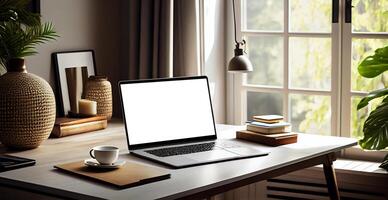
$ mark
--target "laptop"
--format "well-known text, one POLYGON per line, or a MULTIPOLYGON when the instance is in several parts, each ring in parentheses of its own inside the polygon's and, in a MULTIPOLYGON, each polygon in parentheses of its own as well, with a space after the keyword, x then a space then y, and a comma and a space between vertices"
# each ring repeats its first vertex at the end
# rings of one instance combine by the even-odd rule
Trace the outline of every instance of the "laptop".
POLYGON ((178 168, 186 167, 209 163, 253 157, 267 155, 268 153, 249 146, 241 142, 230 140, 217 140, 217 133, 215 125, 208 80, 207 76, 196 76, 194 77, 184 77, 143 80, 125 81, 120 81, 119 86, 127 139, 128 147, 131 154, 167 165, 171 167, 178 168))

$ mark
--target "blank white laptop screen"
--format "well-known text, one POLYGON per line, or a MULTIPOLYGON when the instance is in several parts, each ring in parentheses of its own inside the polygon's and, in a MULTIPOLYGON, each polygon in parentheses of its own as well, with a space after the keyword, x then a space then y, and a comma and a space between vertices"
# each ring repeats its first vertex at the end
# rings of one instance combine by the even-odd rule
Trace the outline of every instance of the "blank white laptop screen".
POLYGON ((163 81, 132 83, 120 83, 123 108, 129 143, 131 145, 143 144, 157 142, 191 138, 204 136, 215 135, 214 123, 212 111, 207 82, 206 78, 198 79, 183 79, 163 81))

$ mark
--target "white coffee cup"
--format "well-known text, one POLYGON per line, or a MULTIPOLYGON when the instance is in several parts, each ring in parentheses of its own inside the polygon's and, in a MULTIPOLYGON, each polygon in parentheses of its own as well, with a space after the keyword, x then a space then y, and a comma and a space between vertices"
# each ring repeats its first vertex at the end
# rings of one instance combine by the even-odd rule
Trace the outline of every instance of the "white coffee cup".
POLYGON ((91 157, 95 159, 101 164, 106 165, 110 165, 116 162, 118 158, 119 152, 119 148, 112 146, 96 146, 91 149, 89 153, 91 157))

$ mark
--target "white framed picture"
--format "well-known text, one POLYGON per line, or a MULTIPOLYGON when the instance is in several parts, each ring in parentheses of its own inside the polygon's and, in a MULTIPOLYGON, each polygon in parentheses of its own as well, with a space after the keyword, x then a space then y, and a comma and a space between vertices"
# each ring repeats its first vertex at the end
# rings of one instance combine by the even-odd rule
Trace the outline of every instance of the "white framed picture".
POLYGON ((55 66, 56 72, 56 79, 58 94, 57 100, 58 116, 67 116, 71 110, 72 111, 78 108, 78 102, 75 100, 81 98, 80 96, 83 91, 83 88, 89 76, 96 75, 96 70, 94 54, 94 50, 83 50, 79 51, 54 52, 52 55, 55 66))

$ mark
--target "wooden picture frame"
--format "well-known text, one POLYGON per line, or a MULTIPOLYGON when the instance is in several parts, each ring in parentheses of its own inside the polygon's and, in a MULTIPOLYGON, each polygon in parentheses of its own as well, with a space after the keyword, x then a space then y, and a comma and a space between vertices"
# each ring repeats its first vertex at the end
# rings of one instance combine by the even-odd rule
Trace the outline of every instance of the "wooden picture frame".
POLYGON ((94 52, 93 50, 82 50, 78 51, 72 51, 56 52, 52 54, 52 58, 55 66, 56 84, 58 93, 57 98, 57 106, 58 116, 62 117, 67 116, 70 110, 70 98, 68 89, 69 85, 67 81, 66 70, 68 68, 83 68, 83 69, 87 68, 87 76, 96 75, 96 68, 94 52))

